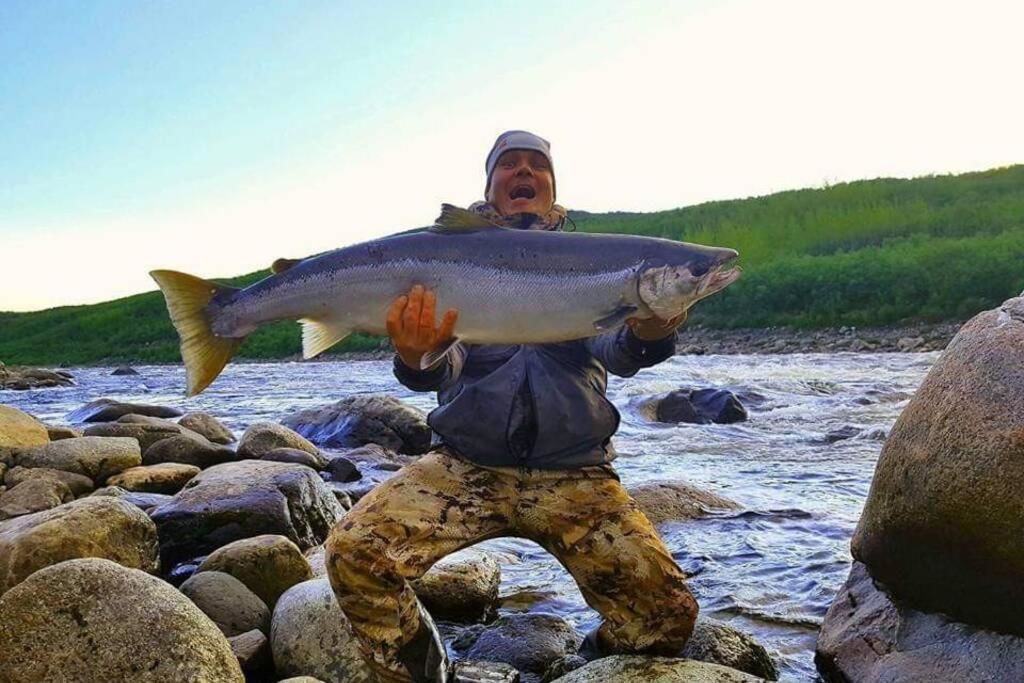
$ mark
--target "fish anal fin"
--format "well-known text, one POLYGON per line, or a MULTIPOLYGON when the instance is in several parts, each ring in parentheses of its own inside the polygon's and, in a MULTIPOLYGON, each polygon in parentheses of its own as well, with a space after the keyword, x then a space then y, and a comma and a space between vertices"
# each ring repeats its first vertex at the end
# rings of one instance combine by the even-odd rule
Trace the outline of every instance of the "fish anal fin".
POLYGON ((435 224, 429 231, 441 234, 464 234, 486 229, 494 229, 502 227, 493 223, 484 217, 471 211, 449 204, 443 204, 440 216, 436 219, 435 224))
POLYGON ((624 323, 626 319, 638 311, 638 307, 631 305, 623 305, 610 314, 594 322, 594 328, 601 332, 609 331, 618 327, 624 323))
POLYGON ((315 320, 306 318, 301 320, 302 332, 303 358, 308 359, 313 358, 346 338, 352 332, 344 324, 330 320, 315 320))
POLYGON ((420 366, 421 370, 428 370, 434 367, 444 359, 450 351, 460 340, 456 337, 447 342, 435 349, 423 355, 421 359, 420 366))

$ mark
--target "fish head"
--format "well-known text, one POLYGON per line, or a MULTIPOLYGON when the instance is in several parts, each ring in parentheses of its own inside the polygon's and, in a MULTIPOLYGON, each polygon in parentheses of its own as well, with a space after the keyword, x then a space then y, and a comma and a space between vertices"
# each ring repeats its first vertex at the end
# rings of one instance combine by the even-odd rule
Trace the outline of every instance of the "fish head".
POLYGON ((741 274, 740 268, 734 265, 739 253, 731 249, 682 244, 684 256, 679 262, 656 265, 642 268, 638 283, 639 295, 644 304, 659 318, 666 320, 679 316, 698 301, 720 291, 737 280, 741 274))

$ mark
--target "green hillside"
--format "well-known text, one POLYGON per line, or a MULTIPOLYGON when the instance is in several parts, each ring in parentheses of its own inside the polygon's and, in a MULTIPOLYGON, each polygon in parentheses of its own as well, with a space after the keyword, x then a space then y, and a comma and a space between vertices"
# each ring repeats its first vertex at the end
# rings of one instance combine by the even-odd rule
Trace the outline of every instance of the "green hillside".
MULTIPOLYGON (((699 305, 691 319, 713 327, 810 326, 867 326, 966 318, 1024 290, 1024 165, 978 173, 910 179, 878 179, 782 193, 756 198, 715 202, 650 214, 573 212, 572 216, 581 231, 634 233, 736 248, 740 253, 745 276, 728 290, 699 305)), ((30 313, 0 313, 0 360, 10 364, 43 364, 178 360, 177 341, 159 293, 152 292, 91 306, 65 307, 30 313)), ((256 332, 243 345, 238 355, 255 359, 295 355, 300 349, 298 325, 281 323, 256 332)), ((347 340, 340 350, 376 349, 381 340, 357 336, 347 340)), ((268 274, 261 271, 228 282, 244 285, 268 274)))

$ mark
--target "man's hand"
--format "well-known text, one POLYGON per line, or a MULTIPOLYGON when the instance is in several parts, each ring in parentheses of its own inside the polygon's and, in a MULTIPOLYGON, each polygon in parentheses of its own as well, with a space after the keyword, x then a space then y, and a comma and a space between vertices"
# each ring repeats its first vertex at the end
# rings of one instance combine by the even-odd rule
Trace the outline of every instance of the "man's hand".
POLYGON ((687 320, 687 312, 685 311, 678 316, 665 320, 655 317, 644 319, 631 318, 626 321, 635 336, 644 341, 656 341, 669 336, 687 320))
POLYGON ((455 325, 458 315, 456 310, 450 309, 445 313, 439 326, 435 327, 436 294, 420 285, 415 285, 408 294, 398 297, 390 306, 387 314, 386 329, 398 354, 405 365, 413 369, 419 370, 422 356, 453 338, 455 325))

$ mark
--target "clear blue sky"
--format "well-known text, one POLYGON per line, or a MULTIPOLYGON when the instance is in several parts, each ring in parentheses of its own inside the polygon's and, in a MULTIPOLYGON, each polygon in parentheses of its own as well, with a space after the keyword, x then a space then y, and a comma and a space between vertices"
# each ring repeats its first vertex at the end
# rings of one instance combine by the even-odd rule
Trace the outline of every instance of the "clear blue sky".
POLYGON ((573 208, 651 210, 856 178, 962 171, 1024 161, 1019 80, 1021 3, 803 0, 703 2, 216 2, 59 2, 6 0, 0 4, 0 262, 0 310, 24 310, 107 299, 153 288, 145 273, 156 266, 221 277, 263 267, 279 256, 299 256, 431 221, 441 200, 467 204, 483 191, 483 156, 496 134, 511 127, 530 128, 552 140, 561 201, 573 208))

